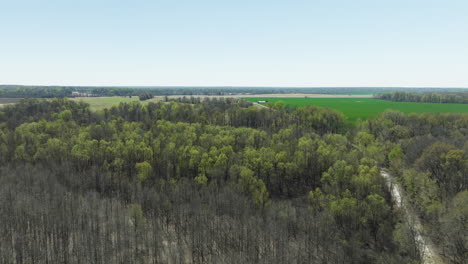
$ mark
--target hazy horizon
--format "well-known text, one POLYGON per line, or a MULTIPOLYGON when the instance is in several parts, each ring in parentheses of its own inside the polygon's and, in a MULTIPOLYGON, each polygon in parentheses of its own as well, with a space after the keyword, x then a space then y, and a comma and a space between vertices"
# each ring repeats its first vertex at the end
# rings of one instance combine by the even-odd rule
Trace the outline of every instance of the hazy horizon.
POLYGON ((420 86, 416 87, 394 86, 254 86, 250 85, 240 86, 218 85, 58 85, 54 84, 48 85, 24 84, 1 84, 0 82, 0 86, 14 86, 37 87, 85 87, 108 88, 235 88, 233 89, 240 88, 247 88, 260 89, 264 88, 281 89, 335 89, 333 88, 342 89, 407 89, 468 89, 468 87, 428 87, 420 86))

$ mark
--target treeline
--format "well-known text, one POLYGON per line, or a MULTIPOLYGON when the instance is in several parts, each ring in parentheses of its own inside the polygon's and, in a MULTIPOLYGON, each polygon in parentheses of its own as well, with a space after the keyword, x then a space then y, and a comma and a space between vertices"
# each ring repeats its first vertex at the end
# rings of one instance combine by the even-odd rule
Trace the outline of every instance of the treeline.
POLYGON ((235 99, 189 99, 191 103, 169 102, 123 104, 100 112, 91 112, 87 104, 58 99, 44 101, 29 99, 0 110, 0 223, 0 263, 302 263, 417 263, 420 257, 410 226, 399 220, 399 212, 393 207, 376 164, 391 162, 386 154, 393 148, 392 144, 375 140, 374 130, 350 130, 341 114, 324 108, 311 107, 292 109, 279 107, 275 109, 257 108, 246 102, 235 99))
POLYGON ((152 94, 146 93, 141 94, 139 96, 139 100, 142 101, 152 99, 154 96, 152 94))
POLYGON ((437 103, 449 103, 468 104, 468 91, 460 92, 427 92, 421 93, 400 91, 398 92, 386 93, 374 95, 375 98, 385 100, 400 102, 414 102, 437 103))
POLYGON ((62 87, 30 86, 0 86, 0 98, 52 98, 57 97, 61 98, 66 97, 72 97, 72 91, 76 91, 71 88, 62 87))
MULTIPOLYGON (((91 87, 69 86, 33 86, 11 85, 0 85, 0 98, 44 98, 86 96, 138 96, 142 94, 149 94, 155 96, 184 95, 218 95, 216 96, 239 94, 286 94, 293 93, 316 94, 370 94, 385 93, 399 91, 407 91, 407 88, 374 88, 370 87, 358 88, 341 87, 323 88, 271 87, 174 87, 91 87)), ((453 92, 460 91, 460 89, 420 88, 412 88, 411 91, 424 92, 453 92)))
POLYGON ((424 221, 426 231, 439 248, 441 253, 451 263, 465 263, 468 258, 468 122, 468 114, 415 114, 407 115, 397 112, 386 112, 376 119, 368 121, 366 127, 376 138, 380 142, 390 142, 394 146, 388 153, 388 166, 394 175, 398 176, 415 208, 424 221))

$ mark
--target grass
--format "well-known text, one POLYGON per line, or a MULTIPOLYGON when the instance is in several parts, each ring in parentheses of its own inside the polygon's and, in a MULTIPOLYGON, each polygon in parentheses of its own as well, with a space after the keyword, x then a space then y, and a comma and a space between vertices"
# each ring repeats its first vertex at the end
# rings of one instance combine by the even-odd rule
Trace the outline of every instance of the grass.
POLYGON ((278 101, 282 101, 286 104, 300 107, 308 105, 314 105, 334 109, 343 113, 347 117, 350 122, 355 123, 360 119, 365 120, 389 109, 395 110, 406 113, 439 113, 443 112, 460 113, 468 113, 468 104, 446 104, 424 103, 402 102, 396 102, 381 100, 370 98, 264 98, 254 97, 245 99, 251 102, 256 102, 260 100, 266 100, 273 103, 278 101))

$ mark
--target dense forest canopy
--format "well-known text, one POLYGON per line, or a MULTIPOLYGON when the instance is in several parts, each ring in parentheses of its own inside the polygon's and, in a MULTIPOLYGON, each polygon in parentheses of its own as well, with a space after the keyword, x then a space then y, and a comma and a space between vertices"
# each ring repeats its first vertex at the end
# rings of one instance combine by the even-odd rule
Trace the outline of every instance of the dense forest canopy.
POLYGON ((185 87, 181 86, 167 87, 96 87, 74 86, 34 86, 12 85, 0 85, 0 98, 43 98, 64 97, 87 96, 138 96, 145 93, 155 96, 176 95, 220 95, 243 94, 285 94, 294 93, 317 94, 373 94, 400 91, 427 92, 447 92, 468 91, 468 89, 440 88, 409 88, 364 87, 360 88, 344 87, 322 87, 308 88, 286 87, 185 87))
POLYGON ((396 91, 396 92, 377 94, 373 96, 376 98, 386 100, 401 102, 414 102, 437 103, 449 103, 468 104, 468 91, 462 91, 454 92, 456 91, 448 92, 427 92, 420 93, 404 91, 396 91))
POLYGON ((449 263, 465 263, 468 258, 468 122, 468 114, 415 114, 407 115, 397 112, 386 112, 378 118, 368 121, 367 128, 381 142, 391 142, 393 147, 388 156, 387 166, 393 174, 398 176, 415 208, 424 221, 427 233, 447 257, 449 263))
POLYGON ((435 114, 407 115, 397 112, 387 112, 356 127, 349 125, 341 113, 329 109, 310 106, 301 108, 277 107, 257 107, 248 102, 235 98, 215 99, 187 98, 177 101, 123 104, 93 113, 85 103, 56 98, 49 100, 26 99, 0 109, 0 197, 0 263, 319 263, 419 263, 421 255, 410 223, 406 222, 392 202, 378 168, 386 167, 400 178, 433 235, 451 261, 461 263, 466 259, 467 239, 467 222, 468 114, 435 114))

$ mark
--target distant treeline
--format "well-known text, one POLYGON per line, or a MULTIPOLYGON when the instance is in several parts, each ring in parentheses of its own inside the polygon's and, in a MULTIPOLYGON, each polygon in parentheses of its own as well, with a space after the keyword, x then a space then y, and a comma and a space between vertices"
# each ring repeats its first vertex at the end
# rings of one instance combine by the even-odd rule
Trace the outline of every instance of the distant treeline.
MULTIPOLYGON (((144 93, 155 96, 176 95, 220 95, 243 94, 282 94, 293 93, 316 94, 371 94, 407 91, 409 88, 383 88, 367 87, 363 88, 333 87, 298 88, 292 87, 184 87, 180 86, 170 87, 90 87, 68 86, 33 86, 11 85, 0 85, 0 98, 42 98, 88 96, 138 96, 144 93)), ((422 92, 455 92, 460 90, 458 89, 424 88, 423 88, 412 88, 411 91, 422 92)), ((468 92, 468 89, 463 90, 468 92)))
POLYGON ((375 95, 376 98, 386 100, 400 102, 414 102, 437 103, 451 103, 468 104, 468 92, 464 89, 463 92, 427 92, 421 93, 401 91, 379 94, 375 95))

